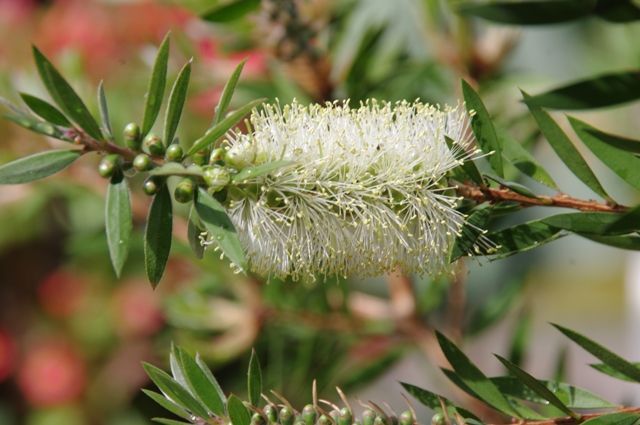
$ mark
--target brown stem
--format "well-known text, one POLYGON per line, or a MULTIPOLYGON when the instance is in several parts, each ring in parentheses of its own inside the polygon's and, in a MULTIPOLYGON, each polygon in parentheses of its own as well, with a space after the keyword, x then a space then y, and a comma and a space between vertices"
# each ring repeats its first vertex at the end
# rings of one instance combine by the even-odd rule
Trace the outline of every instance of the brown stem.
MULTIPOLYGON (((555 418, 533 421, 524 421, 517 422, 517 424, 526 425, 567 425, 580 424, 590 419, 614 413, 640 413, 640 408, 636 407, 623 407, 625 408, 620 408, 613 411, 607 411, 581 415, 577 418, 567 417, 555 418)), ((488 424, 491 425, 501 425, 499 424, 488 424)))
POLYGON ((564 194, 560 194, 552 196, 547 196, 541 195, 534 197, 527 196, 516 192, 506 187, 494 188, 486 186, 473 185, 464 183, 466 184, 459 184, 456 188, 459 195, 465 198, 473 200, 477 202, 492 202, 509 201, 516 202, 525 207, 534 206, 547 206, 569 208, 584 211, 607 212, 624 212, 628 211, 629 207, 622 205, 610 203, 603 203, 593 200, 584 200, 571 197, 564 194))
MULTIPOLYGON (((83 152, 95 152, 115 154, 120 155, 125 161, 132 161, 139 152, 120 146, 110 141, 104 140, 97 140, 85 133, 77 129, 69 129, 65 135, 65 139, 83 147, 83 152)), ((158 166, 164 162, 164 158, 156 156, 149 155, 158 166)))

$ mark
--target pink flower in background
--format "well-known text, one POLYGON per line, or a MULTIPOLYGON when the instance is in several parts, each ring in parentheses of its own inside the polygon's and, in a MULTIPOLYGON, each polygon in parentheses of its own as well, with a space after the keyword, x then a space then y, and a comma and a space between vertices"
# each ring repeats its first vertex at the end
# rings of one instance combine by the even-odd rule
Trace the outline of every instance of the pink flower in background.
POLYGON ((62 318, 71 316, 80 310, 86 298, 86 288, 83 280, 79 277, 67 271, 61 270, 57 270, 44 279, 38 288, 38 298, 44 310, 53 316, 62 318))
POLYGON ((16 359, 16 349, 13 337, 4 329, 0 328, 0 382, 4 381, 14 370, 16 359))
POLYGON ((157 332, 164 325, 164 320, 157 295, 147 283, 143 281, 134 281, 129 283, 123 284, 117 289, 114 295, 114 304, 115 316, 120 333, 124 336, 148 336, 157 332))
POLYGON ((38 407, 43 407, 63 404, 78 399, 82 394, 85 388, 86 378, 84 361, 76 351, 67 343, 63 341, 45 341, 30 347, 27 351, 18 374, 18 383, 21 391, 28 402, 32 405, 38 407))

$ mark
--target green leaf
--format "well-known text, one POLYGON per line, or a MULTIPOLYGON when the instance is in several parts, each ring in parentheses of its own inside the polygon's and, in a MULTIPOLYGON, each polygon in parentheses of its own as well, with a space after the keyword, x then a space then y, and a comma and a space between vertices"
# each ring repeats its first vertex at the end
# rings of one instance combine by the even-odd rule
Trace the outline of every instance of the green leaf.
POLYGON ((201 368, 193 357, 184 350, 176 346, 176 356, 181 367, 181 370, 192 393, 196 398, 214 414, 222 417, 225 413, 224 401, 219 396, 217 383, 213 383, 201 368))
POLYGON ((253 349, 251 355, 249 363, 247 378, 247 385, 249 398, 249 402, 254 406, 258 406, 262 392, 262 376, 261 369, 257 355, 255 349, 253 349))
POLYGON ((202 167, 192 164, 186 167, 180 163, 172 162, 166 162, 166 163, 150 171, 148 175, 157 176, 174 176, 197 177, 201 177, 203 174, 202 167))
POLYGON ((178 416, 188 420, 190 419, 190 415, 181 407, 161 394, 153 391, 142 389, 143 393, 144 393, 157 403, 170 412, 178 416))
POLYGON ((632 0, 598 0, 598 3, 596 7, 596 12, 597 16, 605 20, 616 23, 625 23, 640 20, 640 6, 632 0))
POLYGON ((210 128, 200 139, 196 140, 189 150, 187 154, 192 155, 200 150, 208 147, 214 143, 241 120, 243 118, 255 107, 262 103, 265 99, 259 99, 252 101, 230 114, 217 124, 210 128))
POLYGON ((143 363, 143 367, 150 378, 163 393, 170 398, 177 404, 194 414, 204 419, 209 417, 208 413, 205 407, 199 402, 184 388, 170 376, 160 369, 148 363, 143 363))
POLYGON ((225 406, 227 401, 226 397, 222 389, 212 373, 205 363, 198 354, 196 354, 195 361, 209 381, 222 401, 223 406, 225 406))
POLYGON ((405 390, 419 401, 419 402, 433 410, 441 410, 441 402, 448 408, 454 408, 464 419, 471 418, 469 419, 479 420, 476 416, 462 408, 459 407, 446 398, 427 390, 407 383, 401 382, 401 384, 405 390))
POLYGON ((635 235, 617 236, 604 236, 594 235, 586 233, 580 233, 579 235, 587 239, 606 245, 622 249, 631 250, 640 250, 640 236, 635 235))
POLYGON ((104 85, 102 79, 99 84, 97 94, 99 110, 102 124, 102 130, 106 137, 113 140, 113 135, 106 96, 104 89, 104 85))
POLYGON ((556 324, 551 324, 566 336, 607 365, 618 372, 637 382, 640 382, 640 368, 607 349, 599 344, 576 332, 556 324))
MULTIPOLYGON (((539 383, 544 386, 550 391, 564 404, 569 408, 576 409, 601 409, 615 407, 615 405, 583 389, 563 383, 555 381, 538 380, 539 383)), ((547 404, 548 400, 541 396, 515 377, 509 376, 502 376, 490 378, 503 394, 522 400, 540 404, 547 404)))
POLYGON ((521 92, 530 111, 548 142, 560 158, 575 175, 584 183, 596 193, 604 198, 608 198, 608 195, 582 156, 556 122, 550 116, 550 115, 539 107, 529 102, 531 98, 527 93, 521 92))
MULTIPOLYGON (((465 159, 461 166, 461 167, 466 176, 472 181, 480 185, 484 184, 482 177, 474 162, 470 159, 465 159)), ((456 141, 445 135, 445 140, 450 151, 453 153, 458 149, 456 141)))
POLYGON ((513 331, 511 337, 508 360, 520 367, 524 362, 524 358, 528 348, 531 329, 531 315, 528 309, 524 308, 519 314, 513 331))
POLYGON ((198 216, 194 205, 192 205, 189 214, 187 234, 190 247, 198 259, 202 259, 204 254, 204 247, 200 239, 200 235, 206 230, 198 216))
POLYGON ((178 75, 169 95, 168 105, 165 118, 165 124, 163 138, 165 145, 171 144, 174 138, 181 116, 186 99, 191 71, 191 65, 192 61, 191 60, 185 64, 178 75))
POLYGON ((483 230, 487 228, 492 216, 492 208, 487 206, 481 206, 474 209, 471 214, 467 217, 459 235, 456 239, 450 255, 449 261, 452 262, 456 260, 462 256, 474 253, 474 248, 477 244, 480 238, 483 237, 483 230))
POLYGON ((160 46, 157 53, 148 87, 141 131, 142 139, 151 129, 159 113, 162 104, 166 83, 170 44, 169 34, 167 34, 160 46))
POLYGON ((186 422, 178 421, 170 419, 162 418, 152 418, 152 421, 155 422, 165 425, 182 425, 184 424, 189 425, 193 424, 190 422, 186 422))
POLYGON ((215 111, 215 115, 213 123, 214 125, 220 123, 224 116, 229 105, 236 87, 238 81, 242 71, 246 62, 246 59, 240 62, 237 66, 229 79, 226 83, 219 101, 216 107, 215 111))
POLYGON ((520 415, 498 389, 469 359, 456 345, 440 332, 436 332, 437 338, 444 355, 448 359, 459 378, 483 401, 494 408, 508 415, 516 417, 520 417, 520 415))
POLYGON ((591 136, 615 148, 636 154, 636 155, 640 155, 640 140, 631 139, 623 136, 615 135, 598 130, 594 128, 590 128, 585 131, 591 135, 591 136))
POLYGON ((18 184, 30 182, 47 177, 64 169, 80 157, 82 153, 77 150, 51 150, 20 158, 11 162, 0 165, 0 184, 18 184))
POLYGON ((582 425, 632 425, 636 424, 639 419, 640 421, 640 414, 636 413, 626 412, 621 412, 619 413, 613 413, 600 416, 590 419, 582 423, 582 425))
POLYGON ((247 262, 244 251, 241 245, 235 228, 224 208, 216 199, 209 195, 205 189, 199 187, 197 197, 195 203, 196 210, 199 216, 208 232, 216 241, 224 253, 235 265, 243 270, 247 270, 247 262))
MULTIPOLYGON (((589 366, 600 372, 617 379, 629 382, 635 382, 635 381, 612 367, 606 364, 602 363, 597 363, 595 364, 590 364, 589 366)), ((640 362, 631 362, 635 367, 640 369, 640 362)))
POLYGON ((244 183, 252 179, 266 175, 294 163, 293 161, 283 160, 279 160, 270 162, 251 167, 248 167, 242 170, 238 173, 232 176, 232 182, 237 184, 240 183, 244 183))
POLYGON ((232 394, 229 398, 227 404, 227 408, 229 417, 231 421, 231 425, 250 425, 251 417, 250 413, 241 400, 236 396, 232 394))
POLYGON ((210 22, 221 23, 225 23, 237 20, 249 13, 257 9, 260 5, 260 0, 235 0, 216 7, 200 15, 202 19, 210 22))
POLYGON ((554 189, 558 189, 557 184, 549 174, 523 146, 514 139, 506 134, 504 131, 499 131, 498 136, 501 140, 503 151, 503 155, 506 160, 514 165, 519 171, 540 183, 554 189))
POLYGON ((458 8, 460 14, 480 17, 495 22, 518 25, 541 25, 561 23, 586 17, 593 12, 596 2, 595 0, 531 0, 527 1, 496 1, 476 3, 467 1, 458 8))
MULTIPOLYGON (((592 131, 596 129, 585 123, 572 117, 568 118, 575 132, 589 149, 605 164, 619 176, 636 189, 640 191, 640 158, 637 157, 627 152, 613 147, 593 135, 592 131)), ((640 82, 640 73, 638 78, 640 82)))
POLYGON ((559 214, 542 219, 541 222, 557 228, 577 233, 586 233, 596 235, 612 234, 610 227, 620 218, 620 214, 604 212, 582 212, 578 213, 571 213, 559 214))
POLYGON ((51 137, 67 141, 70 140, 63 138, 63 133, 55 126, 47 122, 44 122, 31 116, 20 114, 4 114, 3 118, 13 122, 22 127, 34 132, 42 134, 51 137))
POLYGON ((499 246, 495 251, 487 252, 486 255, 497 255, 499 258, 526 251, 541 246, 554 240, 561 236, 561 229, 549 225, 541 221, 532 221, 487 234, 487 238, 499 246))
POLYGON ((145 269, 149 280, 155 288, 163 275, 171 247, 172 237, 172 208, 171 197, 166 184, 163 184, 158 193, 154 196, 147 219, 147 223, 145 231, 144 244, 145 269))
POLYGON ((36 65, 40 76, 51 96, 62 110, 69 117, 93 138, 98 140, 102 139, 102 134, 96 121, 87 108, 85 104, 69 84, 56 69, 50 61, 34 46, 33 53, 36 65))
POLYGON ((480 97, 470 85, 466 81, 462 80, 462 89, 466 107, 471 117, 471 126, 474 134, 482 151, 488 154, 492 154, 488 158, 492 168, 499 177, 504 177, 502 159, 502 147, 500 139, 498 137, 490 116, 480 97))
POLYGON ((105 218, 106 234, 111 262, 117 277, 119 278, 128 254, 129 241, 133 225, 132 222, 132 214, 128 184, 126 179, 121 177, 112 180, 108 187, 106 198, 105 218))
POLYGON ((495 355, 498 359, 509 371, 513 376, 541 397, 546 400, 552 405, 576 420, 579 416, 570 409, 551 391, 544 385, 528 373, 510 361, 496 354, 495 355))
POLYGON ((597 108, 616 105, 640 99, 640 71, 623 72, 606 74, 593 78, 582 80, 527 98, 526 104, 543 108, 569 110, 577 110, 597 108))
POLYGON ((21 97, 30 110, 47 122, 64 127, 71 127, 71 124, 67 118, 55 107, 46 101, 25 93, 20 93, 21 97))

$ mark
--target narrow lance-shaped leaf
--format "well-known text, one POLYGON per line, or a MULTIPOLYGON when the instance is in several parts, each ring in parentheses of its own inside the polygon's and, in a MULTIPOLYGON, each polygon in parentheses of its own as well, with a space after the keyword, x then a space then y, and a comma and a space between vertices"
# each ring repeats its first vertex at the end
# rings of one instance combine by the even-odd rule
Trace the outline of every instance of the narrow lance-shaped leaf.
POLYGON ((519 171, 540 183, 554 189, 558 189, 557 184, 544 168, 523 146, 503 131, 498 133, 498 137, 501 138, 504 158, 515 166, 519 171))
POLYGON ((0 184, 17 184, 26 183, 47 177, 62 170, 68 166, 81 156, 81 152, 77 150, 50 150, 21 158, 11 162, 0 165, 0 184))
POLYGON ((222 389, 212 373, 200 356, 196 354, 195 360, 197 364, 215 389, 222 403, 225 407, 227 399, 222 389))
POLYGON ((178 416, 188 420, 190 419, 190 415, 181 407, 161 394, 153 391, 142 389, 143 393, 150 397, 153 400, 161 406, 170 412, 178 416))
POLYGON ((229 79, 226 83, 219 101, 216 107, 215 111, 215 115, 213 123, 214 125, 219 123, 223 118, 230 103, 238 81, 240 77, 242 71, 246 62, 246 59, 240 62, 237 66, 229 79))
POLYGON ((241 245, 235 229, 223 206, 215 199, 207 193, 205 189, 199 188, 195 204, 196 210, 204 225, 209 233, 220 247, 225 255, 230 259, 230 261, 243 270, 247 270, 247 262, 244 251, 241 245))
POLYGON ((105 227, 111 262, 117 277, 120 277, 122 269, 128 254, 129 241, 132 229, 132 215, 129 190, 126 179, 119 175, 114 178, 109 184, 106 197, 105 218, 105 227))
POLYGON ((580 213, 567 213, 554 215, 541 220, 542 222, 551 226, 577 233, 587 233, 595 235, 603 235, 607 234, 612 235, 613 233, 609 227, 619 219, 620 215, 615 213, 597 212, 582 212, 580 213))
POLYGON ((527 104, 545 108, 567 110, 577 110, 597 108, 616 105, 640 99, 640 71, 628 71, 630 72, 611 73, 569 84, 531 97, 526 100, 527 104))
POLYGON ((113 140, 113 135, 106 96, 104 89, 104 82, 101 80, 99 84, 97 93, 98 103, 102 125, 102 130, 106 137, 113 140))
POLYGON ((590 419, 582 423, 582 425, 632 425, 637 424, 637 421, 640 420, 640 414, 636 413, 628 412, 621 412, 619 413, 613 413, 600 416, 590 419))
POLYGON ((201 241, 200 236, 205 230, 205 229, 195 210, 195 206, 192 205, 189 213, 187 235, 190 247, 198 259, 202 259, 204 254, 204 246, 201 241))
POLYGON ((569 120, 575 132, 589 149, 606 165, 625 181, 636 189, 640 190, 640 158, 637 157, 625 151, 615 148, 599 139, 598 137, 594 136, 592 132, 595 128, 575 118, 569 117, 569 120))
POLYGON ((479 3, 468 1, 464 2, 458 9, 459 13, 483 18, 495 22, 517 25, 541 25, 561 23, 586 17, 594 11, 596 0, 531 0, 529 1, 492 1, 479 3))
POLYGON ((587 239, 606 245, 622 249, 629 250, 640 250, 640 236, 636 235, 612 236, 605 236, 595 235, 587 233, 579 233, 579 235, 587 239))
POLYGON ((636 382, 640 382, 640 368, 607 349, 601 345, 576 332, 556 324, 551 324, 566 336, 590 353, 615 370, 633 380, 636 382))
POLYGON ((604 198, 609 198, 606 192, 582 156, 559 126, 549 115, 549 114, 536 105, 529 103, 530 96, 526 93, 522 92, 525 102, 545 137, 558 156, 577 177, 596 193, 604 198))
POLYGON ((241 400, 236 396, 232 394, 229 398, 227 404, 227 408, 229 417, 232 425, 250 425, 251 419, 250 413, 241 400))
POLYGON ((176 356, 181 367, 182 374, 186 380, 188 386, 191 390, 193 395, 214 414, 220 416, 224 415, 225 411, 224 401, 219 397, 218 389, 201 368, 193 357, 182 348, 176 347, 176 356))
POLYGON ((401 384, 405 390, 419 401, 419 402, 433 410, 441 409, 441 403, 445 405, 448 408, 455 409, 463 418, 468 419, 479 420, 476 416, 462 408, 459 407, 446 398, 425 389, 403 382, 401 384))
POLYGON ((70 118, 92 137, 96 139, 102 139, 102 134, 96 121, 82 100, 66 80, 62 76, 48 59, 34 46, 33 53, 37 68, 40 76, 47 89, 52 97, 58 105, 67 115, 70 118))
POLYGON ((595 138, 615 148, 629 152, 634 153, 632 154, 640 155, 640 140, 637 140, 621 136, 603 132, 603 131, 594 128, 591 128, 584 130, 588 133, 595 138))
POLYGON ((487 234, 487 238, 497 245, 496 249, 485 254, 490 255, 494 255, 501 258, 517 253, 523 252, 541 246, 562 236, 561 229, 547 224, 542 221, 532 221, 487 234))
POLYGON ((164 94, 165 89, 170 45, 169 34, 167 34, 160 46, 155 60, 146 96, 146 100, 141 131, 141 137, 143 137, 151 130, 160 110, 164 94))
POLYGON ((631 22, 640 20, 640 4, 634 0, 598 0, 596 8, 596 15, 601 18, 610 22, 621 23, 631 22))
POLYGON ((3 118, 13 122, 22 127, 34 132, 62 140, 69 141, 69 139, 64 137, 63 132, 57 127, 52 124, 42 121, 32 116, 19 113, 21 114, 6 114, 2 115, 3 118))
POLYGON ((640 204, 625 213, 621 215, 606 227, 606 233, 614 234, 617 233, 629 233, 634 232, 640 230, 640 204))
POLYGON ((213 144, 228 131, 234 126, 255 107, 262 103, 265 99, 258 99, 253 101, 252 101, 235 111, 226 117, 219 123, 208 130, 200 139, 196 140, 189 150, 187 154, 192 155, 200 150, 208 147, 213 144))
POLYGON ((247 385, 249 398, 249 402, 254 406, 258 405, 262 391, 262 376, 261 369, 257 355, 255 349, 253 349, 250 358, 247 376, 247 385))
POLYGON ((19 94, 31 111, 48 122, 64 127, 71 127, 71 123, 69 121, 59 110, 49 103, 37 97, 24 93, 19 94))
POLYGON ((498 355, 495 355, 498 359, 509 371, 512 374, 519 380, 533 391, 546 400, 555 407, 574 419, 578 419, 580 417, 565 405, 557 396, 535 378, 510 361, 498 355))
POLYGON ((144 242, 144 247, 145 267, 148 279, 154 287, 158 284, 163 274, 170 251, 172 239, 172 210, 171 197, 166 184, 163 184, 153 200, 149 211, 145 233, 144 242))
MULTIPOLYGON (((589 366, 598 371, 611 377, 621 380, 629 382, 634 382, 634 380, 621 373, 615 369, 608 365, 603 363, 597 363, 595 364, 590 364, 589 366)), ((640 369, 640 362, 633 362, 632 364, 636 367, 640 369)))
POLYGON ((482 151, 489 154, 489 163, 496 174, 500 177, 504 177, 502 159, 502 147, 500 139, 498 137, 490 116, 485 106, 480 97, 470 85, 466 81, 462 80, 462 89, 466 107, 471 116, 471 126, 474 134, 482 151))
POLYGON ((257 9, 260 5, 260 0, 234 0, 221 6, 217 6, 213 9, 201 14, 201 19, 212 22, 221 23, 234 21, 241 18, 248 13, 257 9))
POLYGON ((172 142, 179 124, 181 116, 186 99, 190 76, 191 70, 191 65, 192 61, 190 60, 181 70, 171 90, 169 97, 165 120, 164 135, 163 139, 165 144, 169 144, 172 142))
POLYGON ((449 361, 460 379, 483 401, 494 408, 508 415, 516 417, 520 417, 519 413, 515 410, 509 402, 499 390, 468 358, 456 345, 440 332, 437 332, 436 335, 441 348, 445 356, 449 361))

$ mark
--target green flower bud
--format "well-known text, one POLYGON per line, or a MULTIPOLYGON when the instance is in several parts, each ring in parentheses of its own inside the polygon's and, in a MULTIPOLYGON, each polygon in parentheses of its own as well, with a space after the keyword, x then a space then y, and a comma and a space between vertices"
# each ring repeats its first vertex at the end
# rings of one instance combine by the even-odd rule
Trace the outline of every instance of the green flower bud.
POLYGON ((251 418, 251 420, 250 424, 253 425, 262 425, 266 424, 266 422, 264 418, 261 414, 257 413, 254 413, 251 418))
POLYGON ((141 153, 136 156, 133 161, 133 167, 138 171, 142 172, 151 169, 153 164, 151 159, 147 154, 141 153))
POLYGON ((326 415, 322 414, 318 419, 316 423, 316 425, 332 425, 332 421, 330 417, 326 415))
POLYGON ((229 170, 225 168, 218 166, 212 166, 204 169, 203 174, 203 178, 209 189, 215 192, 220 190, 226 186, 231 181, 231 176, 229 170))
POLYGON ((399 417, 399 421, 400 425, 412 425, 414 424, 414 420, 413 415, 411 411, 405 411, 401 413, 399 417))
POLYGON ((155 156, 161 156, 164 154, 165 148, 163 143, 161 139, 157 136, 151 133, 145 137, 143 144, 143 150, 149 154, 155 156))
POLYGON ((294 418, 294 413, 290 408, 285 406, 280 411, 279 415, 279 419, 280 425, 293 425, 295 417, 294 418))
POLYGON ((363 411, 362 416, 362 421, 363 425, 373 425, 375 419, 377 415, 374 411, 370 409, 367 409, 363 411))
POLYGON ((223 160, 226 152, 224 148, 215 148, 217 149, 213 149, 209 157, 209 162, 210 164, 214 164, 219 161, 223 160))
POLYGON ((224 161, 225 159, 225 163, 235 168, 240 169, 244 168, 253 164, 255 160, 256 154, 255 146, 249 143, 239 143, 232 146, 226 151, 224 161))
POLYGON ((201 166, 206 165, 207 163, 208 155, 208 151, 206 150, 201 150, 192 155, 192 159, 194 163, 195 164, 201 166))
POLYGON ((432 416, 431 423, 433 425, 446 425, 446 419, 442 413, 437 413, 432 416))
POLYGON ((194 193, 195 189, 195 185, 193 181, 189 178, 185 178, 179 182, 174 191, 174 197, 177 202, 184 203, 190 202, 193 198, 194 193))
POLYGON ((263 411, 269 423, 272 424, 277 423, 278 419, 278 415, 277 410, 273 405, 269 404, 264 407, 263 411))
POLYGON ((389 425, 386 420, 382 417, 380 416, 376 416, 376 417, 374 420, 373 425, 389 425))
POLYGON ((140 127, 135 123, 130 123, 125 126, 123 132, 124 140, 127 148, 137 151, 141 149, 141 134, 140 127))
POLYGON ((317 417, 317 413, 313 405, 309 404, 307 404, 303 409, 301 413, 301 417, 305 424, 308 425, 313 425, 315 422, 317 417))
POLYGON ((353 416, 351 411, 348 407, 344 407, 339 411, 338 422, 337 420, 338 425, 352 425, 353 420, 353 416))
POLYGON ((118 166, 119 156, 116 154, 111 154, 104 157, 100 162, 98 168, 98 172, 101 177, 108 178, 112 176, 115 172, 118 166))
POLYGON ((150 196, 155 195, 158 191, 161 185, 160 181, 156 178, 152 176, 146 179, 143 184, 143 189, 144 193, 150 196))
POLYGON ((179 162, 183 160, 184 154, 182 147, 178 144, 173 143, 169 146, 166 151, 166 156, 165 156, 168 161, 179 162))

